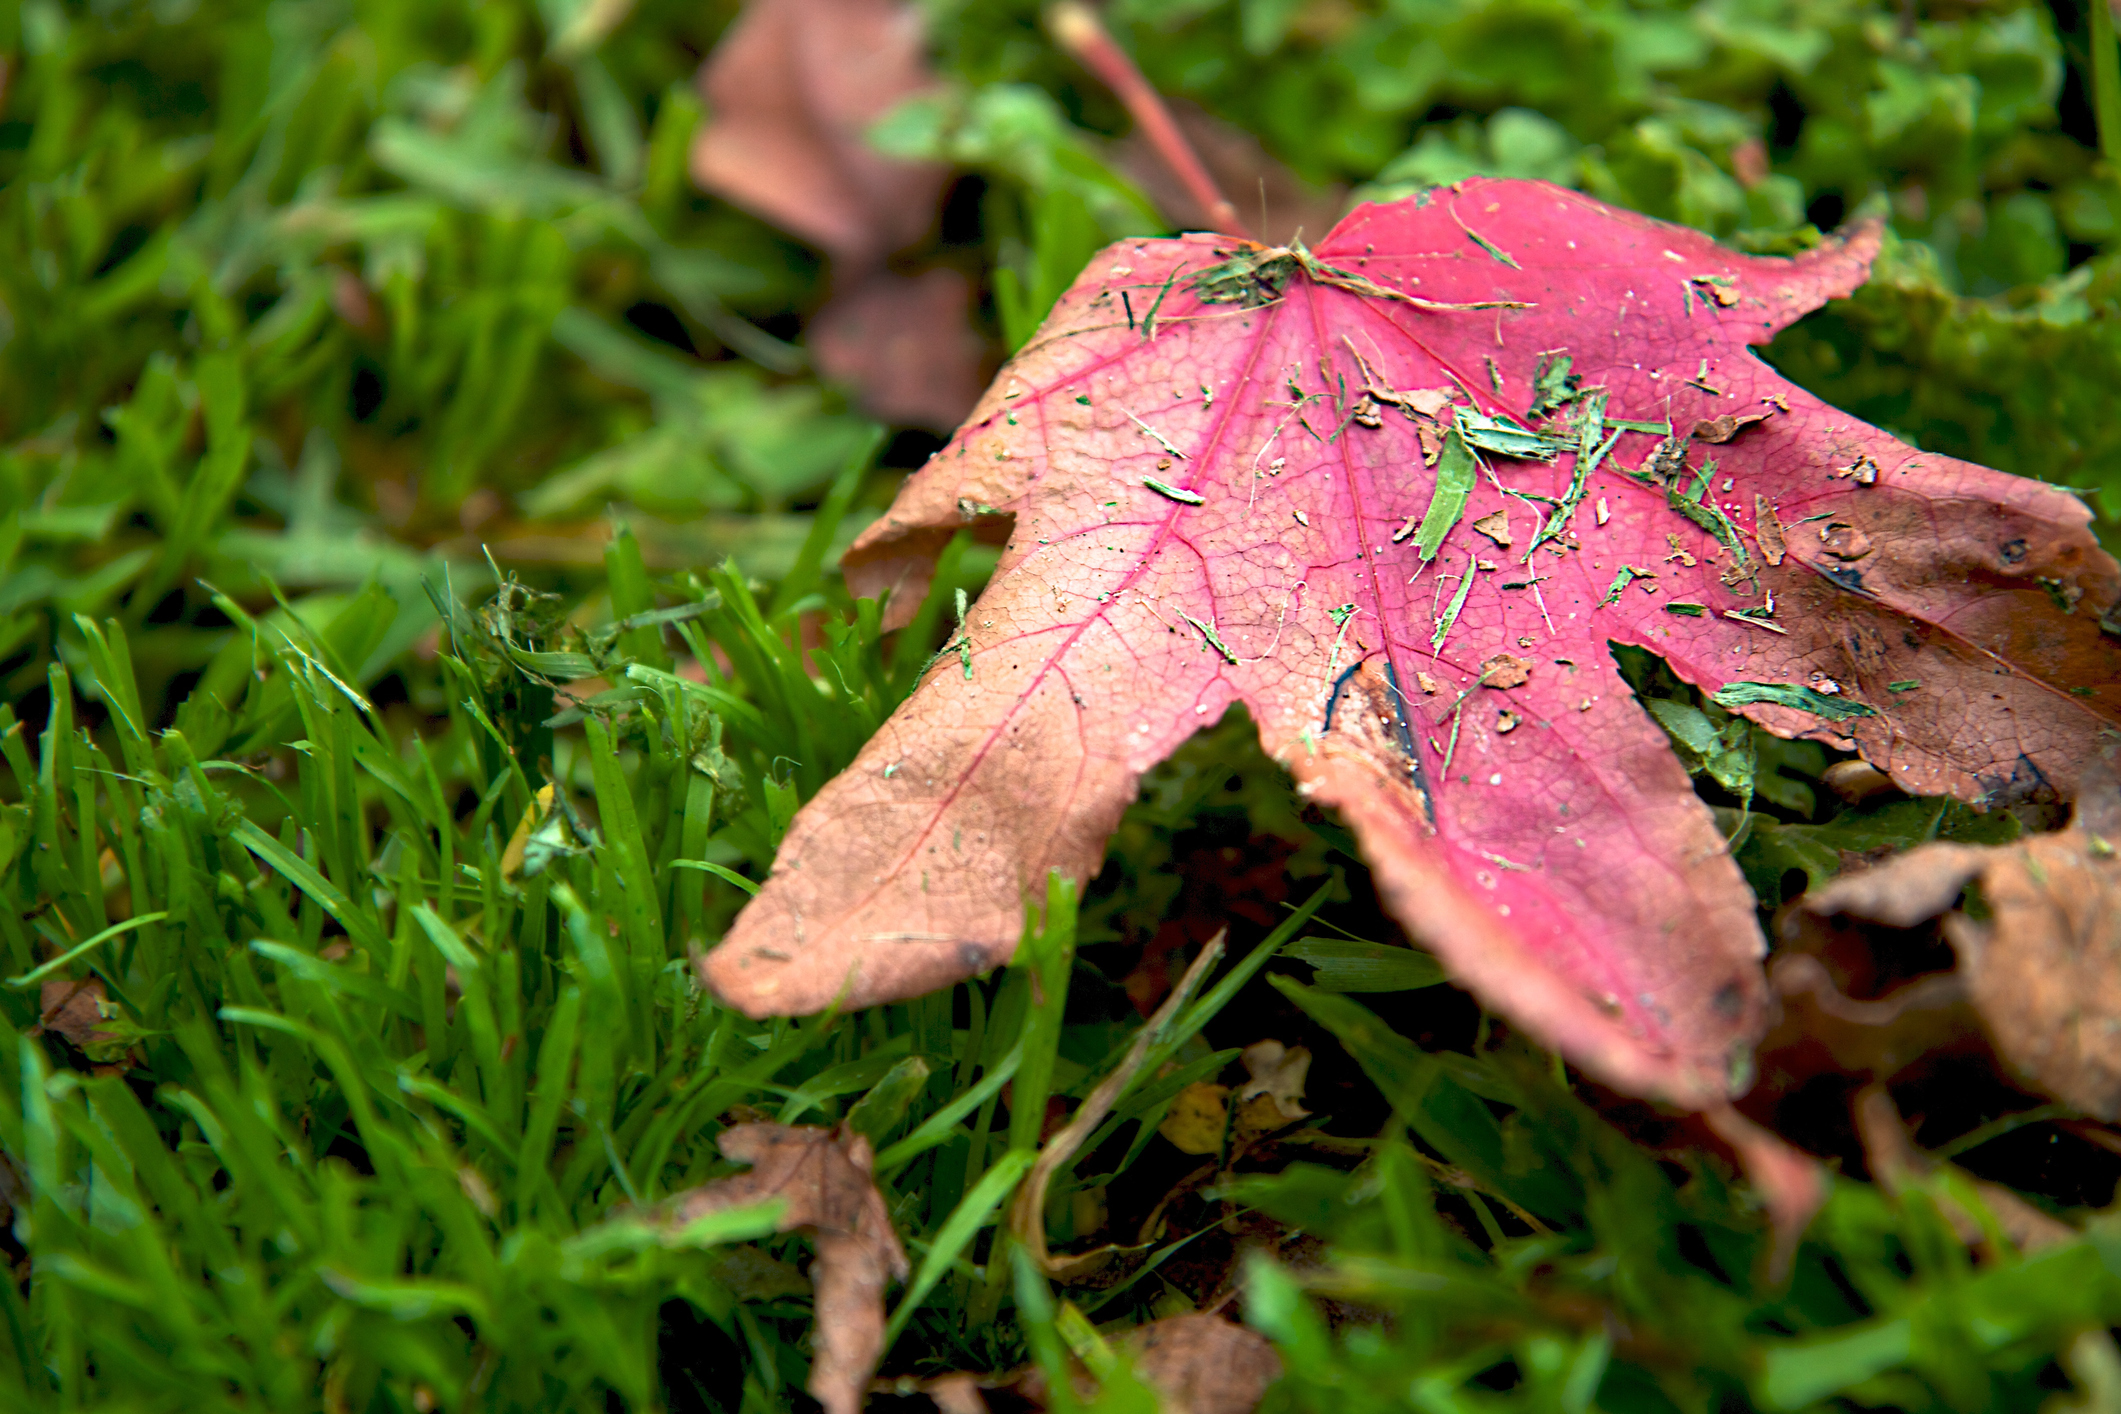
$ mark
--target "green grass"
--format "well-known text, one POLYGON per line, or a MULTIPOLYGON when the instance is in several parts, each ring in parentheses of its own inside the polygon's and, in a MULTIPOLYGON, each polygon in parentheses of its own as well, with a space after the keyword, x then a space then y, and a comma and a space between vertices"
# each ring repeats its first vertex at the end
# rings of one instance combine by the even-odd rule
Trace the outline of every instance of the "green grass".
MULTIPOLYGON (((1041 1364, 1244 1280, 1243 1311, 1289 1363, 1276 1409, 2019 1409, 2100 1377, 2121 1307, 2121 1230, 2058 1182, 2035 1196, 2089 1225, 2082 1242, 1974 1266, 1924 1190, 1897 1202, 1842 1178, 1786 1280, 1772 1280, 1765 1222, 1723 1164, 1680 1141, 1654 1152, 1601 1118, 1555 1069, 1395 950, 1347 834, 1300 802, 1232 719, 1151 775, 1098 881, 1037 901, 1018 966, 944 994, 856 1015, 757 1024, 712 1005, 690 974, 767 869, 793 811, 851 758, 939 648, 993 551, 955 543, 914 626, 887 636, 831 568, 928 442, 872 423, 807 369, 800 332, 828 286, 814 254, 687 184, 693 70, 734 7, 308 0, 93 5, 28 0, 0 20, 0 889, 0 1189, 14 1220, 0 1243, 0 1403, 9 1409, 766 1410, 797 1406, 809 1362, 805 1248, 748 1213, 678 1233, 644 1217, 660 1199, 729 1171, 714 1136, 744 1115, 860 1128, 916 1274, 892 1299, 888 1376, 1041 1364), (1181 959, 1227 922, 1232 948, 1048 1196, 1053 1245, 1127 1244, 1174 1187, 1163 1228, 1101 1284, 1051 1288, 1025 1269, 999 1221, 1039 1145, 1045 1096, 1080 1100, 1119 1062, 1140 1022, 1126 985, 1144 950, 1181 959), (1330 1143, 1274 1147, 1202 1189, 1155 1129, 1172 1097, 1266 1035, 1318 1051, 1309 1103, 1330 1143), (99 1026, 45 1029, 47 1009, 92 982, 106 999, 99 1026)), ((2113 68, 2094 66, 2083 8, 1997 5, 1905 19, 1899 6, 1297 5, 1119 4, 1113 19, 1160 85, 1255 134, 1305 177, 1391 189, 1480 170, 1549 177, 1763 250, 1803 246, 1809 219, 1882 203, 1898 232, 1872 288, 1794 329, 1768 355, 1820 393, 1925 445, 2079 486, 2113 517, 2121 321, 2114 176, 2095 155, 2113 68), (1747 139, 1766 141, 1767 181, 1737 180, 1747 139)), ((1028 4, 937 10, 945 96, 895 116, 878 140, 974 171, 927 258, 978 270, 998 344, 1018 342, 1092 249, 1155 218, 1100 144, 1120 115, 1042 40, 1028 4)), ((1716 750, 1696 760, 1767 902, 1836 871, 1844 851, 2016 830, 1926 801, 1843 811, 1816 787, 1825 753, 1744 733, 1641 661, 1635 685, 1716 750)), ((1140 1388, 1115 1377, 1100 1401, 1143 1408, 1140 1388)))

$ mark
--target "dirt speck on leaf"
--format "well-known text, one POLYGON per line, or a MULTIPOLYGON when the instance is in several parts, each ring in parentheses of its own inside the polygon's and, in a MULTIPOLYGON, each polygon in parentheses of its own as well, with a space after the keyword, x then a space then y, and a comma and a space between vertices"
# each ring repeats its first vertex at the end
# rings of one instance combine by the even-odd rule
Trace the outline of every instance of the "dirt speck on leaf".
POLYGON ((1728 443, 1747 427, 1765 420, 1767 414, 1756 413, 1746 414, 1725 413, 1713 418, 1696 420, 1691 432, 1691 440, 1713 444, 1728 443))
POLYGON ((1491 540, 1499 547, 1507 549, 1513 544, 1506 511, 1500 509, 1471 523, 1473 529, 1491 540))
POLYGON ((1765 497, 1756 495, 1754 499, 1756 518, 1755 535, 1763 557, 1769 566, 1781 566, 1786 554, 1786 545, 1782 526, 1773 507, 1765 497))
POLYGON ((1490 657, 1481 664, 1481 684, 1499 690, 1507 690, 1521 687, 1530 679, 1533 666, 1532 661, 1510 653, 1501 653, 1490 657))

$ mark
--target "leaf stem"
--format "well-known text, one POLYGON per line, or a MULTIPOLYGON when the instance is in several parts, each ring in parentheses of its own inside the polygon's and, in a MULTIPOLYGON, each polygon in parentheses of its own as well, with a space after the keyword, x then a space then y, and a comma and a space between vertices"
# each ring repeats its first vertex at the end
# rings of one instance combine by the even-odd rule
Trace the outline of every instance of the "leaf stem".
POLYGON ((1128 54, 1114 40, 1095 11, 1078 0, 1062 0, 1048 11, 1048 25, 1058 43, 1121 100, 1155 151, 1208 216, 1215 229, 1224 234, 1253 239, 1235 207, 1221 191, 1173 119, 1165 103, 1128 54))

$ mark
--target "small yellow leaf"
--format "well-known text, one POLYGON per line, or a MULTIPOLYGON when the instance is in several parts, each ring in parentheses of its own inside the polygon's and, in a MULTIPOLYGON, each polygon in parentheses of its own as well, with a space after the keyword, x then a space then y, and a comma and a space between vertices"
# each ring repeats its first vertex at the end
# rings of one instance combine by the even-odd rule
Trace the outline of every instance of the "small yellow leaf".
POLYGON ((1205 1082, 1198 1082, 1188 1086, 1176 1096, 1168 1113, 1159 1127, 1159 1133, 1182 1151, 1191 1154, 1212 1154, 1220 1151, 1226 1124, 1226 1105, 1227 1087, 1205 1082))

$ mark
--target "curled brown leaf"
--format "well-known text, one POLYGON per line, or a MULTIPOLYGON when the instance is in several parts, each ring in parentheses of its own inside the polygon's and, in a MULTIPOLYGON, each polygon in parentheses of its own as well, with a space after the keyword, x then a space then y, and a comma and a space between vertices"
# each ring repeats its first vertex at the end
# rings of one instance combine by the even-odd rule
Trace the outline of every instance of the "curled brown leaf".
POLYGON ((679 1224, 724 1210, 779 1199, 785 1203, 779 1230, 807 1235, 818 1255, 810 1275, 815 1289, 815 1359, 808 1388, 830 1414, 855 1414, 882 1352, 885 1323, 882 1297, 889 1281, 906 1277, 908 1264, 873 1178, 874 1157, 868 1138, 845 1129, 746 1123, 725 1130, 718 1142, 723 1154, 753 1167, 680 1196, 670 1205, 679 1224))
MULTIPOLYGON (((1252 1414, 1283 1369, 1279 1356, 1261 1334, 1214 1315, 1196 1312, 1153 1321, 1127 1334, 1120 1347, 1132 1360, 1135 1375, 1158 1394, 1160 1407, 1169 1414, 1252 1414)), ((930 1397, 944 1414, 987 1414, 997 1403, 1009 1408, 1050 1409, 1056 1404, 1043 1373, 1033 1366, 1000 1376, 982 1376, 957 1371, 913 1386, 930 1397), (989 1391, 1005 1397, 990 1403, 989 1391)), ((1071 1381, 1079 1401, 1094 1399, 1097 1385, 1088 1372, 1077 1367, 1071 1381)), ((889 1393, 911 1392, 894 1384, 889 1393)))
MULTIPOLYGON (((1916 1147, 1887 1089, 1874 1083, 1859 1093, 1854 1105, 1855 1120, 1873 1179, 1896 1199, 1910 1191, 1930 1185, 1942 1167, 1916 1147)), ((2045 1213, 2003 1186, 1954 1173, 1957 1183, 1980 1202, 2006 1242, 2019 1251, 2032 1251, 2066 1242, 2078 1236, 2075 1228, 2045 1213)), ((1979 1214, 1968 1209, 1948 1191, 1937 1194, 1939 1210, 1963 1242, 1976 1247, 1990 1246, 1990 1233, 1979 1214)))
POLYGON ((1840 879, 1805 899, 1805 908, 1818 915, 1843 915, 1902 928, 1938 917, 1959 961, 1958 976, 1999 1054, 2021 1076, 2055 1098, 2106 1121, 2121 1117, 2121 972, 2112 965, 2121 945, 2121 790, 2103 762, 2088 773, 2075 817, 2068 829, 1997 846, 1927 845, 1871 869, 1840 879), (1970 884, 1978 891, 1979 906, 1953 907, 1970 884))
POLYGON ((751 0, 700 72, 699 86, 710 115, 695 140, 691 158, 693 179, 704 189, 753 211, 850 264, 866 267, 923 236, 934 220, 947 169, 885 157, 869 146, 865 130, 900 101, 932 86, 919 11, 896 0, 751 0))

